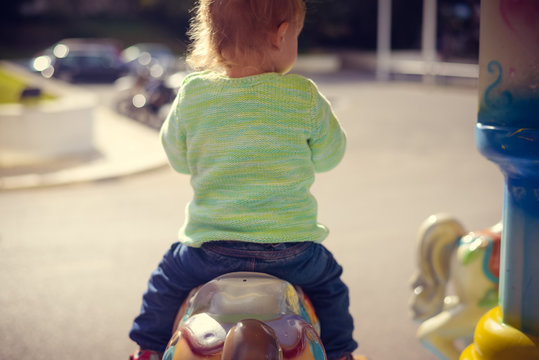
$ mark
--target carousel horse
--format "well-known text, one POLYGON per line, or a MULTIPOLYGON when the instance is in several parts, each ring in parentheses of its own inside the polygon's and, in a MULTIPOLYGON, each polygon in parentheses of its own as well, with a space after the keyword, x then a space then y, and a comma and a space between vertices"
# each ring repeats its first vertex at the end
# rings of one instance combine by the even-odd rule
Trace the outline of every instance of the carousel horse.
POLYGON ((241 272, 223 275, 193 290, 178 312, 175 322, 175 332, 165 352, 162 360, 249 360, 256 359, 279 360, 326 360, 325 350, 319 338, 320 328, 313 306, 302 290, 285 281, 266 274, 241 272))
POLYGON ((421 322, 416 335, 423 345, 441 359, 458 359, 463 346, 471 341, 476 323, 483 314, 498 303, 498 294, 500 243, 502 226, 501 222, 486 230, 468 233, 460 223, 451 216, 442 214, 431 216, 421 225, 418 241, 418 270, 412 280, 413 295, 411 305, 414 320, 421 322))

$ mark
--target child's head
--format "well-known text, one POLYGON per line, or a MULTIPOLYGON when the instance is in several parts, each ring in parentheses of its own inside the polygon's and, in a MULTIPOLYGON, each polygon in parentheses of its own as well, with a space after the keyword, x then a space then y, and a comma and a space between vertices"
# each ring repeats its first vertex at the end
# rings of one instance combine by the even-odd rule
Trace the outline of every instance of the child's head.
POLYGON ((295 31, 296 41, 303 24, 305 13, 304 0, 199 0, 196 10, 196 15, 192 22, 189 34, 192 40, 190 52, 187 57, 187 61, 194 69, 202 69, 225 70, 232 66, 241 66, 254 60, 260 63, 267 61, 268 52, 274 45, 274 38, 283 24, 287 24, 287 31, 295 31))

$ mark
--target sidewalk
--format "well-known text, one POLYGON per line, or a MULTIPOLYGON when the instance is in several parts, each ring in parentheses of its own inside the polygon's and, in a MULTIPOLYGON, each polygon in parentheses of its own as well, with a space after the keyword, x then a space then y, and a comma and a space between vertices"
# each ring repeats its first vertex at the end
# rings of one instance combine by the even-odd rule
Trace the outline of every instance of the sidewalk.
POLYGON ((19 170, 19 174, 0 168, 0 190, 9 190, 51 186, 94 181, 109 179, 139 173, 166 166, 167 162, 166 157, 161 147, 157 131, 116 113, 112 110, 101 106, 95 110, 94 127, 94 142, 96 150, 96 155, 75 163, 51 164, 41 167, 34 167, 26 172, 19 170))

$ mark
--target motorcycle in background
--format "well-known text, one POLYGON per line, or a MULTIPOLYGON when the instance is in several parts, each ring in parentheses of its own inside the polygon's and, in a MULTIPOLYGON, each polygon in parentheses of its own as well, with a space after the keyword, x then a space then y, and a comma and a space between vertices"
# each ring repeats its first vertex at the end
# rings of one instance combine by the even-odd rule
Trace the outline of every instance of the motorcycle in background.
POLYGON ((115 106, 119 113, 139 122, 156 129, 160 128, 166 117, 179 88, 187 72, 181 71, 169 75, 165 74, 154 75, 149 69, 143 69, 136 74, 119 79, 116 83, 116 86, 118 95, 115 106))

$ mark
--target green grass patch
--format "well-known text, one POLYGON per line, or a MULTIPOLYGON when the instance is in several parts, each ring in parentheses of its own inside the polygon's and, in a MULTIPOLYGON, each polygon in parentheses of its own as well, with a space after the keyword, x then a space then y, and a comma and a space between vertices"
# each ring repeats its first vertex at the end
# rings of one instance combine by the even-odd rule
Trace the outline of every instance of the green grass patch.
MULTIPOLYGON (((20 103, 20 96, 23 90, 32 85, 20 77, 10 72, 4 68, 0 67, 0 104, 20 103)), ((42 92, 40 96, 33 100, 50 100, 56 97, 52 95, 44 92, 42 92)))

